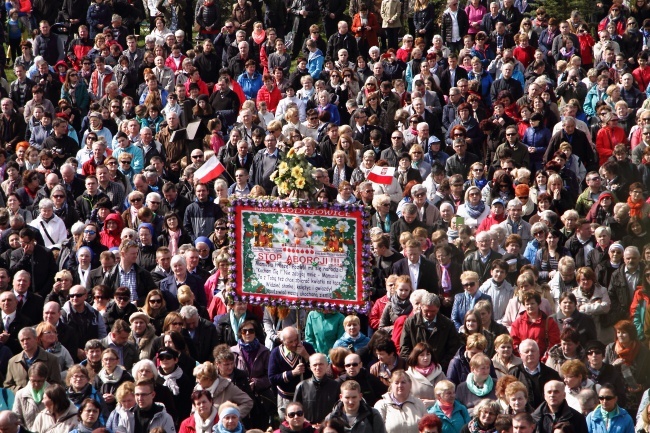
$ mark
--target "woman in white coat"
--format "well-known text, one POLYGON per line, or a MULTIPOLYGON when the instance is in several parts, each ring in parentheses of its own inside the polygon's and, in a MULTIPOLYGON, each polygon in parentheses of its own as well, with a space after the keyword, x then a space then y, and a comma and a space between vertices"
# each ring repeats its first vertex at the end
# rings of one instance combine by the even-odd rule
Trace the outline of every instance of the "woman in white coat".
POLYGON ((427 412, 423 402, 412 394, 412 378, 403 370, 396 370, 391 374, 389 391, 373 406, 378 410, 384 421, 386 433, 418 433, 418 422, 427 412))
POLYGON ((442 370, 441 366, 437 361, 431 347, 428 343, 421 342, 416 345, 411 352, 407 361, 408 368, 407 375, 411 378, 412 382, 411 392, 413 396, 418 398, 422 401, 426 408, 433 406, 436 401, 434 387, 438 382, 446 379, 446 375, 442 370))
POLYGON ((37 415, 46 408, 43 402, 44 391, 47 385, 46 380, 48 373, 47 367, 41 362, 33 363, 28 372, 28 381, 27 385, 16 393, 12 411, 20 418, 20 424, 30 431, 35 431, 33 428, 37 415))
POLYGON ((44 393, 43 400, 45 407, 37 416, 33 425, 34 432, 42 433, 67 433, 76 428, 78 423, 77 410, 76 406, 69 400, 65 390, 60 384, 47 385, 44 393))

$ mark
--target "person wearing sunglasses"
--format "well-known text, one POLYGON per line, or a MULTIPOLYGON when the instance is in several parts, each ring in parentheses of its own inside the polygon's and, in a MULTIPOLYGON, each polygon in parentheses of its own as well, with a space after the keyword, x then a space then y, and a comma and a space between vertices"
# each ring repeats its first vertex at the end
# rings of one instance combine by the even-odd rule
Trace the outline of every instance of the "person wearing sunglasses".
POLYGON ((479 275, 473 271, 466 271, 462 273, 460 278, 464 293, 460 293, 456 295, 454 300, 451 317, 458 331, 464 323, 464 317, 467 312, 471 310, 476 303, 481 300, 485 300, 492 302, 490 297, 479 290, 479 275))
POLYGON ((592 412, 587 415, 586 422, 589 433, 602 433, 614 429, 621 432, 631 432, 635 430, 633 418, 631 414, 619 405, 619 403, 616 391, 612 385, 604 384, 598 391, 598 398, 600 405, 592 412))
POLYGON ((598 385, 603 385, 609 383, 614 385, 615 394, 618 398, 618 403, 624 407, 626 404, 626 388, 624 379, 619 369, 609 363, 605 363, 605 357, 606 347, 604 343, 595 339, 586 343, 584 347, 586 355, 585 363, 588 368, 588 378, 598 385))

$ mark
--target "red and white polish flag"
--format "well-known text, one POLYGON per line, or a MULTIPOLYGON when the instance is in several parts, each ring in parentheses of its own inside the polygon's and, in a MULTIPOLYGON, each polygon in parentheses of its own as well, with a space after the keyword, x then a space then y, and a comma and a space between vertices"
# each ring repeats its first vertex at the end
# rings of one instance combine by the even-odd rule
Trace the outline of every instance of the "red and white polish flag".
POLYGON ((368 174, 367 178, 368 180, 379 184, 390 185, 393 179, 395 171, 395 167, 383 167, 375 165, 368 174))
POLYGON ((198 180, 199 182, 204 183, 208 182, 220 176, 225 170, 225 168, 217 158, 214 154, 213 156, 204 163, 194 174, 194 178, 198 180))

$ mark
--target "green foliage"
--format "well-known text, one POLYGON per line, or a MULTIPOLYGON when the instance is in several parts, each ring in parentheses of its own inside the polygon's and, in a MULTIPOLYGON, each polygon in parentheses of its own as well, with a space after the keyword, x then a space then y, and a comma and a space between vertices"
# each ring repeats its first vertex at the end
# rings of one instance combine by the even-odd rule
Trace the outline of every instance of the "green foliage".
POLYGON ((543 6, 546 10, 549 17, 554 17, 559 20, 564 20, 569 18, 572 11, 576 10, 580 11, 580 14, 583 19, 587 19, 593 15, 595 3, 588 0, 546 0, 538 2, 538 6, 543 6))

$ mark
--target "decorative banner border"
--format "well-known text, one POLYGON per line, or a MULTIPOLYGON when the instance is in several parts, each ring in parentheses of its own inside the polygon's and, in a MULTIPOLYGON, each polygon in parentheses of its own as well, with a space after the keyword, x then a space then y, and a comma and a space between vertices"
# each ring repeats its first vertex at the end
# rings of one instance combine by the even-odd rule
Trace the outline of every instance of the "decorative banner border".
POLYGON ((363 205, 309 202, 304 200, 284 200, 266 197, 261 199, 243 198, 231 198, 228 209, 228 216, 231 263, 230 270, 230 286, 236 298, 256 305, 325 310, 365 314, 369 312, 371 285, 372 281, 370 264, 371 250, 369 234, 369 213, 363 205), (279 249, 286 260, 278 266, 292 271, 291 276, 304 282, 307 295, 294 295, 296 288, 286 287, 285 294, 269 293, 261 280, 278 281, 277 273, 264 273, 262 278, 258 278, 252 267, 269 265, 271 261, 277 262, 279 249), (346 274, 340 286, 332 287, 330 294, 324 295, 322 280, 313 281, 319 266, 325 263, 339 275, 346 274), (320 235, 312 234, 310 221, 334 221, 325 228, 317 224, 320 235), (258 258, 268 254, 266 261, 254 260, 253 247, 258 254, 258 258), (318 296, 309 290, 310 285, 317 285, 318 296), (305 262, 295 267, 290 257, 305 262), (286 224, 285 228, 278 233, 278 224, 286 224), (352 274, 344 272, 351 267, 355 270, 352 274), (295 230, 299 230, 299 236, 294 236, 295 230), (274 220, 273 226, 265 221, 274 220), (245 246, 245 242, 254 247, 245 246))

